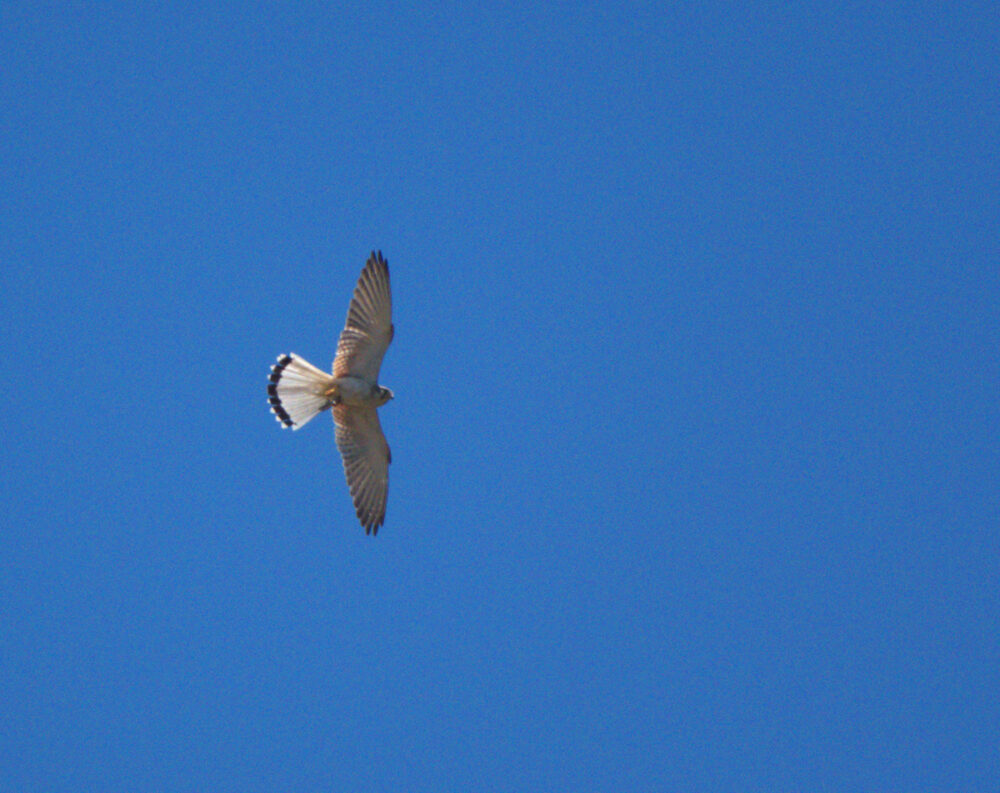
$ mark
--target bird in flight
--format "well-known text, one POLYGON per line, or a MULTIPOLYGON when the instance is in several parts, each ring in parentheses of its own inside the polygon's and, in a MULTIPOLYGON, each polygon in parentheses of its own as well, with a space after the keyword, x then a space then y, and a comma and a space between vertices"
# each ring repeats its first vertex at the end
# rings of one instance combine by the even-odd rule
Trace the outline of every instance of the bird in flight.
POLYGON ((390 449, 382 431, 376 409, 395 397, 391 390, 377 384, 380 365, 394 333, 391 317, 391 300, 388 264, 379 251, 371 254, 358 279, 339 340, 331 374, 324 372, 294 353, 281 355, 272 367, 267 390, 272 412, 285 428, 299 429, 322 411, 332 407, 337 445, 341 454, 346 478, 357 516, 366 532, 374 535, 384 523, 388 489, 388 467, 391 460, 390 449))

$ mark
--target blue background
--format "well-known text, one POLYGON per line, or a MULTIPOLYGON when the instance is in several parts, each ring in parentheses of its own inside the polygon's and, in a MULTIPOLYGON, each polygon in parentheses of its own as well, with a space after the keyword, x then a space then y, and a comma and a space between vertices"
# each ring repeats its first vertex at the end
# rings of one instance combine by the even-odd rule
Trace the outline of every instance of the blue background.
POLYGON ((4 3, 0 12, 0 247, 6 424, 0 457, 1 771, 5 790, 390 790, 425 791, 988 790, 999 779, 1000 333, 998 18, 995 4, 610 3, 436 5, 4 3), (387 523, 374 540, 354 519, 328 416, 293 434, 266 412, 265 379, 274 356, 291 350, 328 367, 357 274, 374 247, 391 261, 396 333, 380 378, 398 397, 380 412, 394 456, 387 523))

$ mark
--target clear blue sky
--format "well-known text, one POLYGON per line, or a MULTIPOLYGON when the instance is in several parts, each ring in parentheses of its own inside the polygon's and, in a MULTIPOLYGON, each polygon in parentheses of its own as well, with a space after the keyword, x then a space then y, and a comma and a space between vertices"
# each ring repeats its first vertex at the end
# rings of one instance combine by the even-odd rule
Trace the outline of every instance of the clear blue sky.
POLYGON ((996 4, 615 3, 387 5, 4 3, 0 11, 0 290, 7 418, 0 456, 0 773, 7 791, 966 791, 992 789, 1000 775, 1000 458, 1000 107, 996 4), (280 429, 266 408, 265 379, 276 354, 292 351, 329 366, 356 276, 373 247, 391 262, 396 334, 381 373, 397 398, 380 412, 393 453, 387 522, 375 539, 355 521, 327 415, 295 434, 280 429))

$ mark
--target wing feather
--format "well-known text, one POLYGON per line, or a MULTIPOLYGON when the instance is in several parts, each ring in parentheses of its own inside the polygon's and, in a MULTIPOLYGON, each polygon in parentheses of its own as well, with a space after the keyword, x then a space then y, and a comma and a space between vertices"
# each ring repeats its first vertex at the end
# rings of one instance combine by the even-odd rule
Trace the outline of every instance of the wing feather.
POLYGON ((393 336, 393 329, 391 317, 391 298, 388 265, 379 250, 371 254, 359 277, 349 308, 345 325, 339 339, 337 351, 333 366, 333 373, 335 377, 352 376, 360 377, 373 384, 377 382, 381 362, 393 336))
POLYGON ((376 409, 368 406, 335 405, 333 409, 336 431, 336 442, 342 457, 345 475, 357 516, 368 533, 375 534, 380 526, 384 524, 388 490, 389 448, 381 428, 376 409))

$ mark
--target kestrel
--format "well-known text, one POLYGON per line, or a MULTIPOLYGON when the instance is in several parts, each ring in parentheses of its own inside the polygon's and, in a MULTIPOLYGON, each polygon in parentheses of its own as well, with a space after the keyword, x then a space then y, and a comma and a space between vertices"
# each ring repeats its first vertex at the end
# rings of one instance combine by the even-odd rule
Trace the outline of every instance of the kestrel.
POLYGON ((344 329, 340 334, 332 375, 322 371, 294 353, 279 356, 277 364, 272 366, 268 391, 271 410, 285 428, 299 429, 321 411, 332 407, 337 445, 341 454, 346 478, 357 516, 367 533, 374 534, 384 524, 388 487, 388 469, 391 453, 381 428, 376 409, 393 398, 393 392, 377 383, 381 362, 394 334, 391 318, 391 300, 388 265, 380 252, 372 252, 360 275, 350 304, 344 329))

